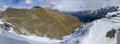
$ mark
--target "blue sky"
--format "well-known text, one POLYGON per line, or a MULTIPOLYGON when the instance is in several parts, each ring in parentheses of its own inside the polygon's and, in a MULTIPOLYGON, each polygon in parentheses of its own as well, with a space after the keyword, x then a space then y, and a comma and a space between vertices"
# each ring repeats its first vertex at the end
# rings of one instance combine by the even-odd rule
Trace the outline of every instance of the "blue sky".
POLYGON ((32 8, 34 6, 39 6, 47 8, 50 8, 51 6, 49 5, 53 5, 55 6, 51 8, 53 8, 57 9, 61 11, 78 11, 82 10, 93 9, 101 7, 107 5, 111 5, 120 4, 120 1, 118 0, 0 0, 0 8, 1 10, 7 8, 8 7, 21 8, 32 8))
POLYGON ((83 10, 81 9, 81 5, 83 7, 84 3, 82 0, 0 0, 0 5, 1 6, 0 9, 3 9, 8 7, 14 7, 14 8, 30 8, 34 6, 43 6, 46 7, 49 6, 49 4, 55 4, 56 6, 54 8, 60 10, 60 11, 78 11, 78 10, 83 10), (47 4, 48 3, 48 4, 47 4))

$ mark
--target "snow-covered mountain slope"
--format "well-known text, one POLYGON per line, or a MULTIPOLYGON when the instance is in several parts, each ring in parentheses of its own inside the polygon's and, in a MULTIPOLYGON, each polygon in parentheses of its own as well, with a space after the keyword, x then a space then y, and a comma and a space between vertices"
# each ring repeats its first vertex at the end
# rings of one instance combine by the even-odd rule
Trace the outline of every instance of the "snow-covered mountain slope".
POLYGON ((120 44, 119 42, 120 38, 119 40, 120 36, 120 30, 119 32, 120 26, 120 11, 116 11, 118 12, 111 12, 106 15, 106 18, 104 18, 97 20, 94 21, 85 25, 81 26, 81 28, 79 28, 74 31, 69 35, 64 37, 64 38, 60 44, 120 44))
POLYGON ((32 36, 27 36, 18 34, 12 30, 15 28, 12 28, 11 24, 6 22, 4 19, 0 19, 0 44, 59 44, 59 40, 46 38, 47 37, 39 37, 32 35, 34 36, 30 35, 32 36))
POLYGON ((95 20, 100 19, 106 17, 104 16, 108 14, 106 13, 118 11, 119 10, 119 6, 106 6, 108 7, 104 7, 94 10, 88 10, 82 11, 72 12, 74 13, 70 12, 63 12, 65 13, 69 13, 69 14, 74 16, 78 18, 80 21, 85 22, 91 22, 95 20))
POLYGON ((115 11, 117 12, 111 12, 107 14, 105 18, 99 19, 94 21, 90 23, 88 23, 82 26, 74 31, 69 35, 64 37, 64 39, 62 40, 50 39, 46 37, 38 37, 34 35, 29 36, 25 35, 21 35, 16 33, 15 31, 14 33, 14 26, 11 24, 7 22, 3 19, 0 19, 0 43, 3 44, 120 44, 119 41, 120 43, 120 30, 119 32, 120 28, 120 11, 115 11))

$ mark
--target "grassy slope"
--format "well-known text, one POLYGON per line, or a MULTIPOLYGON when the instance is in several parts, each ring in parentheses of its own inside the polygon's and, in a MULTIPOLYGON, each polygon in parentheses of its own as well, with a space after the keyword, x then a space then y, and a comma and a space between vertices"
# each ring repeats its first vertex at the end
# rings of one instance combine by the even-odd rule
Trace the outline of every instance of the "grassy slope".
POLYGON ((2 18, 6 19, 6 20, 16 26, 14 27, 16 32, 20 34, 24 34, 27 35, 34 34, 38 36, 48 36, 48 37, 60 39, 62 37, 68 34, 76 28, 80 26, 80 25, 84 23, 81 22, 75 17, 69 15, 63 14, 59 12, 56 10, 57 11, 53 10, 48 10, 41 8, 24 9, 18 9, 8 8, 7 10, 1 13, 0 14, 0 18, 2 18))

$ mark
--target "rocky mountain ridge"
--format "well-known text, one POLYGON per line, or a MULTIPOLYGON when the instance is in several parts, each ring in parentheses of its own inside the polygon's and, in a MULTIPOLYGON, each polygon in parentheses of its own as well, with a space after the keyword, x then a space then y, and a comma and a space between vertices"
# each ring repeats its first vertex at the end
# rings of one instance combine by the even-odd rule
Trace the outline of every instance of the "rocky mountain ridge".
POLYGON ((31 8, 33 9, 20 9, 8 8, 7 10, 0 13, 0 18, 4 19, 8 22, 9 22, 14 25, 15 31, 20 34, 31 35, 31 34, 39 36, 46 36, 51 38, 55 38, 59 39, 64 36, 68 34, 72 31, 77 28, 81 25, 83 24, 83 23, 79 21, 76 17, 69 15, 58 12, 60 11, 54 10, 49 10, 36 6, 36 7, 31 8))

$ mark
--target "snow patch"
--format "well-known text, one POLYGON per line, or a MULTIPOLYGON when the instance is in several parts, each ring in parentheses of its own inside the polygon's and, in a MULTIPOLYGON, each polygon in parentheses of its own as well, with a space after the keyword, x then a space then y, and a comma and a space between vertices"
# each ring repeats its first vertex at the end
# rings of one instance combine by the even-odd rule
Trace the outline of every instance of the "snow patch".
POLYGON ((96 20, 91 23, 85 24, 87 25, 81 26, 83 27, 76 30, 76 31, 69 35, 65 37, 64 38, 60 44, 117 44, 115 43, 119 44, 120 44, 120 43, 117 43, 117 38, 118 29, 120 29, 120 16, 119 18, 120 13, 119 15, 120 11, 116 11, 118 12, 112 12, 107 14, 106 17, 108 18, 104 18, 97 20, 96 20), (107 32, 108 32, 113 29, 117 30, 116 34, 115 32, 115 37, 113 38, 106 37, 107 32), (112 16, 115 15, 117 16, 112 16))
MULTIPOLYGON (((6 27, 5 24, 6 22, 2 20, 4 19, 0 19, 0 33, 1 31, 0 36, 0 43, 3 44, 59 44, 60 40, 47 38, 48 37, 41 37, 35 36, 33 35, 29 36, 18 34, 15 32, 14 32, 12 27, 6 27), (6 30, 6 29, 10 29, 11 30, 6 30)), ((9 23, 8 22, 8 24, 9 24, 9 23)))

